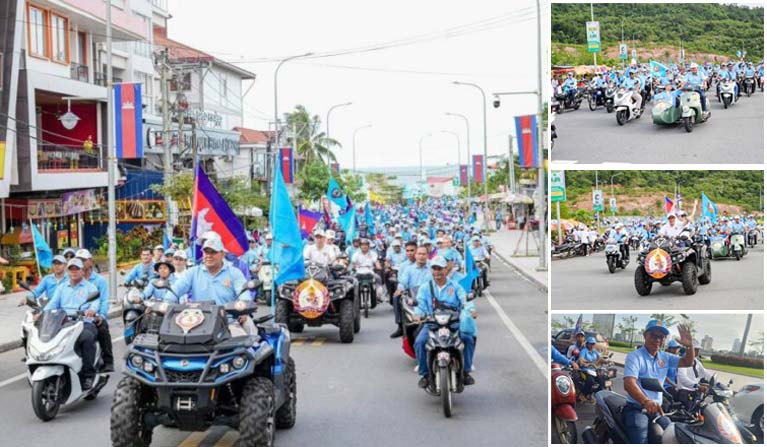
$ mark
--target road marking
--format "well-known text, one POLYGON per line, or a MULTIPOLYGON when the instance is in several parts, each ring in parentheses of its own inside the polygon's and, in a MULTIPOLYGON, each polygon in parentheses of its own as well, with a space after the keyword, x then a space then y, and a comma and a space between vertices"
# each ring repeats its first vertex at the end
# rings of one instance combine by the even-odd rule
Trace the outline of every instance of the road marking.
POLYGON ((306 339, 294 339, 291 341, 291 345, 294 346, 301 346, 304 344, 305 340, 306 339))
POLYGON ((178 445, 178 447, 196 447, 200 445, 200 444, 206 437, 209 434, 210 430, 203 432, 193 432, 178 445))
POLYGON ((236 441, 239 437, 239 433, 233 430, 229 430, 224 434, 214 446, 215 447, 229 447, 233 446, 236 441))
POLYGON ((564 160, 556 159, 551 161, 553 162, 551 163, 562 164, 576 164, 580 162, 577 160, 564 160))
POLYGON ((311 345, 312 346, 316 347, 323 346, 321 345, 325 342, 325 338, 324 337, 320 337, 316 339, 318 340, 312 342, 311 345))
POLYGON ((549 377, 549 366, 545 360, 538 353, 532 345, 508 316, 489 291, 485 291, 484 295, 501 319, 504 324, 512 334, 531 359, 545 379, 549 377))

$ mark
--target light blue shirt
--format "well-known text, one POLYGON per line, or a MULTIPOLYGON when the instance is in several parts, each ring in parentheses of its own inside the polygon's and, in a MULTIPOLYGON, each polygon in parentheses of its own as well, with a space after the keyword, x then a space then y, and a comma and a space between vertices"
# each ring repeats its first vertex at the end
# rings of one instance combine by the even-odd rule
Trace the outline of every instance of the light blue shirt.
POLYGON ((685 83, 697 89, 702 88, 704 81, 704 76, 699 73, 697 75, 690 72, 685 75, 684 80, 685 78, 685 83))
MULTIPOLYGON (((158 300, 162 300, 172 302, 176 302, 176 299, 169 290, 165 289, 158 289, 150 282, 148 286, 144 289, 143 296, 145 300, 153 298, 158 300)), ((175 284, 177 279, 175 274, 171 274, 167 281, 171 287, 175 284)))
POLYGON ((96 287, 100 294, 98 299, 99 303, 99 308, 98 313, 102 318, 107 319, 108 317, 110 295, 109 292, 109 288, 107 280, 93 270, 87 280, 96 287))
POLYGON ((579 350, 579 360, 582 359, 586 362, 591 363, 595 363, 601 356, 599 352, 595 349, 590 350, 588 348, 579 350))
POLYGON ((422 267, 418 267, 417 262, 403 271, 401 269, 398 275, 398 283, 399 281, 398 289, 411 291, 411 296, 415 296, 415 290, 422 284, 430 280, 431 278, 431 270, 428 262, 422 267))
POLYGON ((487 252, 483 246, 476 247, 475 248, 473 244, 469 247, 469 249, 475 261, 478 261, 483 260, 488 257, 488 256, 487 252))
POLYGON ((85 279, 81 280, 78 284, 73 286, 69 279, 58 286, 53 296, 44 309, 45 311, 57 309, 62 309, 66 311, 68 315, 75 316, 78 310, 92 310, 97 312, 99 309, 99 300, 94 300, 86 306, 83 305, 91 294, 98 291, 94 285, 85 279))
MULTIPOLYGON (((246 281, 244 276, 238 268, 225 262, 223 267, 215 276, 211 275, 203 264, 190 268, 172 287, 173 292, 180 297, 188 293, 188 301, 198 302, 203 301, 214 301, 218 306, 236 300, 246 281)), ((251 299, 250 294, 244 293, 239 298, 246 301, 251 299)), ((174 302, 176 297, 172 295, 174 302)))
POLYGON ((66 272, 64 272, 61 278, 57 279, 54 273, 46 275, 40 282, 32 291, 35 298, 39 298, 44 294, 49 301, 51 299, 57 287, 62 283, 68 279, 66 272))
POLYGON ((432 288, 434 292, 434 299, 443 305, 452 307, 462 311, 466 302, 466 293, 460 285, 454 281, 448 279, 443 287, 440 289, 432 279, 420 285, 417 296, 418 304, 414 312, 422 317, 433 315, 434 311, 431 293, 432 288), (430 283, 433 287, 429 287, 430 283))
POLYGON ((154 262, 152 262, 146 267, 142 262, 132 268, 124 280, 127 283, 131 282, 137 279, 142 279, 146 275, 150 281, 152 279, 156 276, 156 272, 154 270, 154 262))
POLYGON ((386 255, 386 260, 390 262, 392 266, 397 266, 408 259, 404 251, 401 248, 399 253, 394 252, 393 250, 386 255))
MULTIPOLYGON (((664 351, 659 351, 653 358, 643 345, 641 348, 631 352, 626 356, 624 371, 624 377, 633 377, 637 379, 637 384, 646 396, 659 404, 662 404, 662 392, 649 391, 642 388, 639 379, 646 378, 657 378, 662 384, 668 374, 669 368, 678 368, 680 357, 674 355, 664 351)), ((640 406, 642 405, 630 396, 626 399, 630 402, 640 406)))

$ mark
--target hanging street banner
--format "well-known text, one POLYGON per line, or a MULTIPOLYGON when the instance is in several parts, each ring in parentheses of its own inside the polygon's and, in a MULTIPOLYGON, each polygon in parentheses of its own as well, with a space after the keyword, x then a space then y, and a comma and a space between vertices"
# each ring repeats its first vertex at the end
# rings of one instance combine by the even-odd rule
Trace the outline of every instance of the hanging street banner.
POLYGON ((538 151, 537 147, 538 143, 537 138, 537 117, 534 115, 527 115, 523 116, 515 117, 515 123, 518 147, 519 163, 521 168, 536 168, 539 166, 538 151))
POLYGON ((117 159, 140 159, 143 155, 143 144, 142 137, 143 133, 141 83, 123 83, 114 85, 115 131, 115 140, 117 159))
POLYGON ((565 170, 560 170, 558 171, 551 171, 551 179, 550 183, 551 187, 551 196, 550 194, 551 203, 561 202, 565 202, 566 200, 565 170))
POLYGON ((469 181, 468 170, 468 165, 463 164, 461 165, 460 166, 459 174, 460 182, 460 186, 467 186, 469 181))
POLYGON ((99 208, 99 205, 94 188, 93 189, 83 190, 64 193, 62 199, 62 209, 63 215, 68 215, 77 214, 88 211, 94 210, 99 208))
POLYGON ((473 181, 477 183, 482 183, 484 180, 484 159, 482 154, 472 156, 473 161, 473 165, 472 169, 473 173, 473 181))
POLYGON ((593 209, 596 213, 604 210, 604 198, 601 190, 592 190, 592 199, 593 209))
POLYGON ((611 212, 615 213, 617 209, 617 200, 614 198, 610 198, 610 206, 611 212))
POLYGON ((591 22, 586 22, 587 46, 587 51, 590 53, 596 53, 601 51, 600 29, 598 20, 591 22))
POLYGON ((628 57, 627 52, 627 44, 620 44, 619 47, 619 59, 622 60, 627 60, 628 57))
POLYGON ((280 148, 280 165, 282 172, 283 178, 286 184, 292 184, 294 181, 293 158, 293 152, 292 148, 280 148))

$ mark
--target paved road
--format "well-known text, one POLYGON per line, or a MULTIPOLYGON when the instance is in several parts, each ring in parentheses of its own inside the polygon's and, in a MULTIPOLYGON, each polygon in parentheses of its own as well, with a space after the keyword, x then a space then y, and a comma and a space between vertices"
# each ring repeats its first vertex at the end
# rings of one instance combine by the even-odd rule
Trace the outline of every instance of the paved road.
MULTIPOLYGON (((438 441, 444 446, 506 446, 512 438, 521 445, 545 445, 546 436, 548 373, 546 363, 546 295, 498 261, 491 275, 491 298, 477 299, 479 334, 475 376, 477 383, 454 398, 454 416, 450 420, 444 417, 438 400, 417 388, 417 376, 412 369, 416 363, 402 353, 400 340, 392 340, 387 336, 394 328, 392 313, 388 304, 374 310, 351 346, 338 342, 338 331, 335 327, 309 328, 294 341, 292 352, 298 369, 298 419, 295 428, 277 433, 276 446, 320 445, 325 446, 350 446, 433 445, 438 441), (530 342, 522 342, 513 334, 518 331, 530 342), (494 305, 503 311, 506 323, 494 305)), ((79 404, 62 411, 54 421, 42 424, 34 415, 30 403, 30 390, 25 380, 8 381, 24 371, 20 349, 0 354, 0 431, 4 436, 4 445, 22 445, 30 447, 109 445, 109 417, 112 394, 120 375, 114 375, 96 401, 79 404)), ((157 427, 153 445, 162 447, 231 446, 237 438, 237 432, 216 427, 203 433, 192 433, 157 427)), ((122 356, 126 348, 119 338, 115 343, 116 357, 122 356)), ((112 336, 121 335, 120 322, 113 320, 112 336)))
POLYGON ((626 269, 609 274, 603 251, 590 256, 556 260, 551 261, 552 309, 615 309, 634 310, 661 309, 730 310, 764 310, 764 245, 759 245, 740 261, 733 259, 712 260, 712 282, 704 286, 700 284, 695 295, 684 295, 680 281, 664 288, 658 283, 654 284, 651 294, 640 298, 634 287, 634 272, 636 268, 636 251, 631 251, 631 262, 626 269))
POLYGON ((681 127, 653 125, 650 103, 641 117, 622 126, 618 125, 614 114, 607 114, 603 107, 591 112, 585 100, 578 111, 569 110, 557 116, 555 122, 558 136, 552 154, 552 161, 587 164, 622 163, 666 164, 671 163, 701 164, 712 163, 741 164, 762 164, 764 160, 764 94, 758 92, 750 98, 743 97, 732 107, 724 110, 723 105, 717 102, 713 89, 707 95, 712 114, 708 122, 696 126, 690 135, 681 127))

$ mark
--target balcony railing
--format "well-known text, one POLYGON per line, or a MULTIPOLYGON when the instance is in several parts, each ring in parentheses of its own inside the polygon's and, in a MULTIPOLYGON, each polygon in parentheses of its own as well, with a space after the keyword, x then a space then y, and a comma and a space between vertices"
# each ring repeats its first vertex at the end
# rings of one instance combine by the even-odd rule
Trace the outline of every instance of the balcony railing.
MULTIPOLYGON (((96 72, 94 74, 94 84, 102 86, 106 86, 106 75, 107 74, 96 72)), ((113 83, 121 83, 122 79, 117 77, 113 77, 113 83)))
POLYGON ((74 146, 50 144, 42 144, 38 146, 38 172, 44 173, 82 171, 99 171, 103 170, 103 166, 102 151, 100 145, 94 145, 92 149, 87 150, 80 146, 74 146))
POLYGON ((77 80, 83 82, 89 82, 88 67, 89 66, 81 64, 74 62, 70 63, 70 75, 72 79, 77 80))

